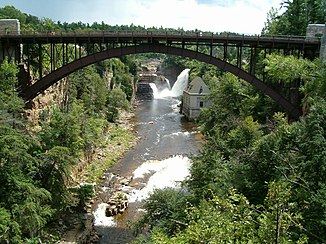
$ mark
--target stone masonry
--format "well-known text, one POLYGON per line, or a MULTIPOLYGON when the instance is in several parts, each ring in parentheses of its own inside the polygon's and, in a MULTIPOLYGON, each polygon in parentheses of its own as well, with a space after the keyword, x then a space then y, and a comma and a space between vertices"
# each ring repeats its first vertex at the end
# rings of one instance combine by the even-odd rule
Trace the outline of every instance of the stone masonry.
MULTIPOLYGON (((0 43, 0 62, 4 60, 6 56, 10 59, 14 58, 13 59, 19 62, 21 62, 22 49, 22 45, 14 46, 9 44, 7 45, 1 46, 4 45, 0 43)), ((0 35, 20 34, 20 24, 19 20, 15 19, 0 19, 0 35)))
POLYGON ((312 37, 320 37, 321 39, 320 57, 323 62, 326 62, 326 24, 309 24, 307 28, 306 34, 307 38, 312 37))

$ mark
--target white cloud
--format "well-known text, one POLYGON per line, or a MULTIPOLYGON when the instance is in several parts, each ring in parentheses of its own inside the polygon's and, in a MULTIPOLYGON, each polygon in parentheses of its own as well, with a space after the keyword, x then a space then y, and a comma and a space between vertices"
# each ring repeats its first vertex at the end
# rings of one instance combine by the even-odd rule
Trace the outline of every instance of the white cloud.
POLYGON ((20 0, 1 0, 0 7, 9 4, 14 6, 24 12, 41 17, 47 17, 57 21, 77 22, 81 21, 85 23, 104 22, 111 25, 120 24, 128 25, 132 24, 150 27, 154 26, 158 27, 162 26, 168 28, 182 28, 186 30, 190 30, 199 29, 205 31, 219 32, 228 31, 242 33, 259 33, 263 27, 267 16, 267 12, 273 7, 278 7, 281 0, 194 0, 82 0, 63 0, 49 1, 44 9, 44 0, 30 0, 27 2, 20 0))
MULTIPOLYGON (((195 0, 163 0, 141 1, 141 2, 146 2, 146 5, 139 4, 141 5, 134 4, 134 9, 136 13, 132 21, 135 25, 144 25, 148 27, 155 26, 171 27, 176 28, 182 27, 185 29, 199 29, 205 31, 211 31, 215 32, 228 31, 243 33, 259 33, 263 27, 266 20, 267 14, 271 7, 275 5, 276 0, 273 5, 266 0, 265 1, 247 0, 233 0, 233 4, 228 4, 225 6, 217 4, 208 4, 208 0, 204 5, 195 0)), ((130 1, 134 3, 139 3, 139 1, 130 1)), ((214 0, 218 2, 220 0, 214 0)))

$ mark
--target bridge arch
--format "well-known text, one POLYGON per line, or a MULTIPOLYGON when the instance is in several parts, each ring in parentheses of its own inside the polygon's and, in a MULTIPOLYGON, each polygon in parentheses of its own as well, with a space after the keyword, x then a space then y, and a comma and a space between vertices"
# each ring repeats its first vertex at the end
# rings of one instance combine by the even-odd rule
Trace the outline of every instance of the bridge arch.
POLYGON ((190 58, 213 65, 225 71, 227 71, 246 81, 273 99, 278 104, 286 110, 291 117, 298 118, 301 114, 300 110, 298 109, 281 95, 272 88, 253 75, 229 63, 218 58, 191 50, 159 44, 152 44, 145 44, 115 48, 92 54, 71 62, 47 75, 23 91, 23 96, 26 102, 31 100, 64 77, 86 66, 108 59, 131 54, 148 53, 152 52, 175 55, 190 58))

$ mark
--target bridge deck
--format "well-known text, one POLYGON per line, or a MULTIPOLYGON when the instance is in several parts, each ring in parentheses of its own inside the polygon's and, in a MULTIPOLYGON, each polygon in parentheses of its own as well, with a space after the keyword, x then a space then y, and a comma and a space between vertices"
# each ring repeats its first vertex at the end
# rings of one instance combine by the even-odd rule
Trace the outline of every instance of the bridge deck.
POLYGON ((309 48, 318 48, 320 45, 320 38, 314 38, 302 36, 272 36, 258 35, 252 36, 248 35, 220 34, 196 32, 171 32, 149 31, 127 31, 111 32, 107 31, 91 32, 79 32, 23 32, 18 34, 16 33, 0 33, 0 42, 5 43, 36 44, 59 43, 79 44, 80 43, 124 43, 129 44, 154 43, 177 44, 182 43, 186 45, 212 45, 216 46, 223 45, 230 45, 273 48, 296 48, 300 47, 309 48))

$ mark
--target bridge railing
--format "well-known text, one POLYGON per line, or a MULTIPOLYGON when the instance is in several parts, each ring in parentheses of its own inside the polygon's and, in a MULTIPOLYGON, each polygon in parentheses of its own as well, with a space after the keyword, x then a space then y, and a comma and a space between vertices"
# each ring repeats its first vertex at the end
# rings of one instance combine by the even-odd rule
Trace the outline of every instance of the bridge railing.
POLYGON ((169 37, 173 36, 178 37, 195 37, 200 39, 215 38, 232 38, 239 39, 243 38, 250 39, 273 39, 296 40, 301 40, 305 39, 314 40, 320 40, 320 37, 308 37, 304 36, 284 35, 253 35, 230 33, 225 32, 217 33, 210 32, 192 31, 162 31, 158 30, 152 31, 139 31, 135 30, 129 31, 130 30, 122 31, 64 31, 58 30, 60 31, 37 32, 39 31, 19 31, 21 32, 13 31, 0 31, 0 38, 3 37, 19 36, 24 37, 82 37, 169 37))

